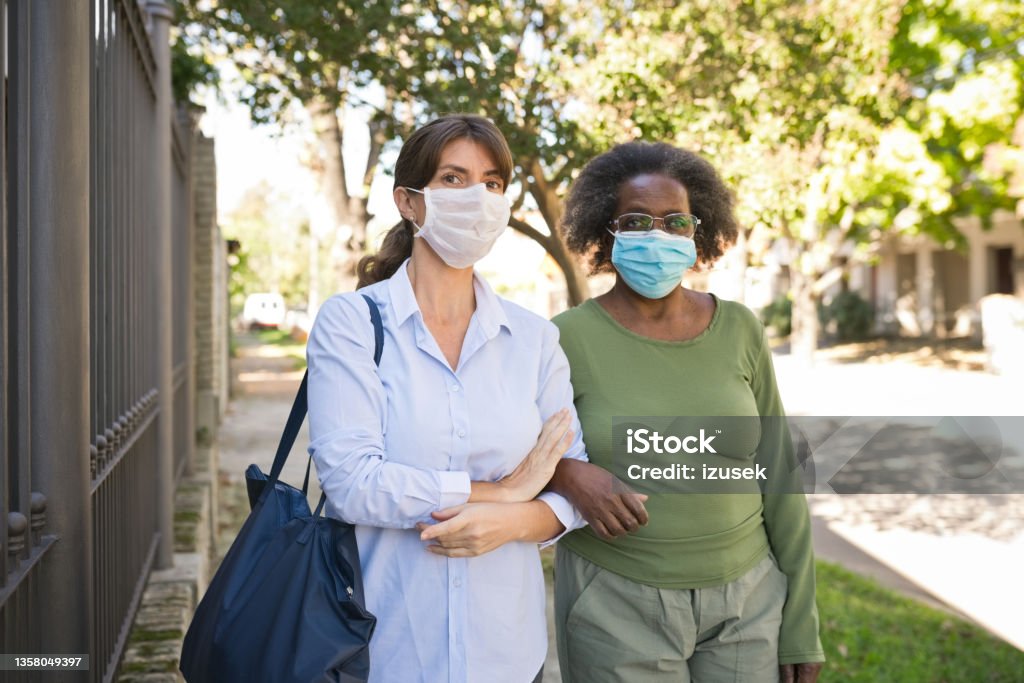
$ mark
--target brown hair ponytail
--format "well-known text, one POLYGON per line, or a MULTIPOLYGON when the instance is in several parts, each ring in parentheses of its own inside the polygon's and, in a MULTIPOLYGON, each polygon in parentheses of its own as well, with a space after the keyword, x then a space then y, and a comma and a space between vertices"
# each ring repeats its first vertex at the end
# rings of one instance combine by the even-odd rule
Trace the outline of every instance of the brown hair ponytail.
MULTIPOLYGON (((412 133, 403 145, 395 165, 395 188, 406 187, 421 189, 430 182, 437 170, 442 151, 448 143, 456 139, 469 138, 486 148, 493 156, 506 188, 511 181, 513 166, 512 155, 506 140, 493 122, 482 116, 463 114, 451 114, 437 118, 412 133)), ((413 224, 404 218, 388 231, 378 252, 361 258, 357 266, 358 288, 390 278, 411 254, 413 246, 413 224)))
POLYGON ((388 278, 395 273, 401 264, 411 255, 413 247, 413 227, 410 221, 403 218, 399 223, 389 229, 377 253, 364 256, 360 259, 357 265, 357 288, 372 284, 388 278))

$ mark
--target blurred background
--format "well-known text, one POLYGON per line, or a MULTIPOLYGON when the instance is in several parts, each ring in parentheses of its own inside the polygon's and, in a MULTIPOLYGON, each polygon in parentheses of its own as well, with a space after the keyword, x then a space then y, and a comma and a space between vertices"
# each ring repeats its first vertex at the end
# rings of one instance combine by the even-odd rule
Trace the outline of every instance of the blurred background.
POLYGON ((176 86, 205 108, 201 128, 217 139, 218 217, 225 236, 239 240, 231 275, 232 315, 240 316, 248 294, 270 292, 283 296, 290 328, 306 329, 323 297, 352 288, 352 266, 397 219, 389 173, 404 135, 440 112, 474 112, 491 117, 507 135, 516 157, 513 228, 480 267, 500 293, 548 317, 605 289, 608 282, 588 278, 586 266, 568 254, 557 228, 565 192, 586 160, 619 142, 635 139, 667 141, 703 153, 720 170, 736 193, 743 231, 735 248, 710 272, 690 275, 687 283, 748 304, 801 353, 828 344, 879 337, 934 339, 935 351, 967 352, 989 337, 989 356, 964 354, 965 363, 1014 364, 1016 354, 999 352, 1020 342, 1024 280, 1024 154, 1022 9, 1019 2, 882 0, 868 2, 520 3, 353 3, 318 1, 187 0, 179 5, 174 47, 176 86))

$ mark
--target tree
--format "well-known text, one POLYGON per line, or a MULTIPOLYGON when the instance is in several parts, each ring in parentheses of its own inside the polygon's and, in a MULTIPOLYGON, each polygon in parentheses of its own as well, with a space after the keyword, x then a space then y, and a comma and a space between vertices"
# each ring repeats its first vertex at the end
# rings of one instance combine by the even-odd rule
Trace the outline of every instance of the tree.
POLYGON ((381 79, 400 101, 417 102, 416 116, 394 131, 401 136, 416 121, 449 111, 480 113, 493 119, 508 139, 513 155, 518 193, 510 225, 541 245, 561 268, 566 280, 569 305, 576 305, 590 296, 587 279, 578 259, 570 253, 558 229, 562 214, 562 201, 569 183, 582 161, 601 150, 577 124, 571 109, 576 99, 566 75, 574 69, 592 32, 588 9, 570 2, 511 1, 495 5, 452 0, 419 4, 415 30, 395 37, 383 47, 399 68, 381 79), (522 209, 535 206, 546 225, 546 230, 537 230, 522 217, 522 209))
POLYGON ((901 3, 894 0, 873 0, 855 5, 833 0, 811 3, 788 0, 732 0, 669 4, 639 1, 626 10, 604 12, 600 35, 591 43, 588 58, 577 71, 576 93, 586 102, 578 126, 591 131, 605 145, 633 138, 670 140, 708 156, 736 189, 745 236, 757 228, 789 241, 795 256, 790 272, 794 301, 794 332, 807 349, 815 347, 817 336, 816 300, 827 282, 835 277, 834 258, 837 240, 825 241, 826 233, 836 228, 846 236, 857 227, 849 207, 860 199, 845 196, 835 174, 853 159, 869 157, 899 94, 898 81, 886 69, 889 45, 898 25, 901 3))
MULTIPOLYGON (((505 2, 498 7, 455 0, 420 4, 379 2, 365 5, 327 0, 288 0, 272 8, 257 0, 187 0, 186 20, 205 27, 204 39, 211 45, 225 45, 251 87, 246 98, 257 121, 284 121, 287 101, 298 100, 308 109, 321 142, 325 191, 331 192, 342 223, 366 225, 365 196, 355 199, 346 195, 340 146, 344 135, 336 114, 349 102, 372 110, 373 144, 363 180, 365 187, 373 177, 382 145, 438 114, 454 111, 480 113, 493 118, 509 139, 515 162, 516 194, 510 226, 540 243, 565 274, 569 304, 581 303, 589 294, 586 277, 577 258, 570 254, 558 230, 564 193, 583 160, 603 150, 577 123, 575 82, 570 78, 595 37, 591 9, 568 2, 505 2), (524 219, 524 210, 536 207, 547 227, 539 230, 524 219), (380 92, 380 98, 364 97, 369 92, 380 92)), ((353 258, 365 249, 365 231, 350 244, 353 258)))
POLYGON ((1013 0, 909 0, 893 45, 892 68, 901 74, 910 92, 900 116, 908 128, 918 136, 949 179, 949 202, 945 209, 922 217, 923 222, 950 224, 953 216, 975 215, 987 221, 997 209, 1012 210, 1023 189, 1014 186, 1024 133, 1024 5, 1013 0))
POLYGON ((824 289, 841 277, 847 264, 843 251, 870 252, 885 232, 925 232, 941 242, 961 239, 951 217, 968 213, 987 216, 996 208, 1012 206, 1012 181, 1020 156, 1010 137, 1021 112, 1022 7, 1020 3, 976 0, 871 0, 853 5, 835 0, 810 3, 790 0, 732 0, 675 4, 640 1, 621 11, 602 10, 599 34, 575 74, 581 113, 576 125, 590 132, 599 147, 630 138, 669 139, 711 157, 737 191, 739 212, 747 234, 758 229, 790 243, 794 348, 809 354, 818 344, 817 304, 824 289))
MULTIPOLYGON (((496 5, 440 0, 419 4, 378 2, 356 5, 336 0, 289 0, 269 9, 257 0, 218 0, 212 12, 193 16, 224 41, 245 70, 255 117, 281 113, 280 101, 297 98, 312 111, 326 148, 325 177, 335 188, 339 214, 365 224, 365 205, 345 193, 338 109, 371 91, 382 95, 377 102, 359 102, 373 110, 374 142, 363 183, 368 185, 382 145, 430 117, 446 111, 473 111, 491 116, 506 133, 514 153, 518 194, 512 226, 541 243, 565 272, 571 304, 587 297, 586 279, 558 232, 563 194, 583 161, 616 143, 637 138, 671 141, 709 156, 736 190, 745 237, 756 230, 791 243, 795 346, 809 353, 818 345, 817 303, 824 289, 845 272, 844 249, 868 253, 886 232, 922 232, 942 241, 961 239, 951 219, 966 212, 986 216, 1022 195, 1020 137, 1012 139, 1013 124, 1021 120, 1024 8, 1012 0, 866 0, 852 5, 841 0, 703 0, 674 4, 643 0, 630 3, 510 0, 496 5), (539 231, 522 220, 522 210, 535 205, 548 227, 539 231)), ((365 237, 350 242, 353 254, 365 247, 365 237)))
POLYGON ((390 113, 387 106, 370 120, 370 144, 364 169, 352 184, 362 189, 354 194, 348 190, 353 169, 347 169, 342 151, 345 130, 339 117, 352 96, 352 92, 372 81, 373 75, 388 68, 376 58, 375 46, 390 32, 400 29, 403 17, 393 12, 393 3, 285 0, 269 3, 258 0, 182 0, 179 20, 192 26, 196 39, 212 50, 223 50, 234 60, 247 84, 242 96, 255 122, 288 125, 291 121, 289 106, 297 101, 308 112, 318 144, 317 154, 311 156, 311 167, 321 177, 321 189, 334 211, 338 235, 344 242, 346 256, 337 265, 343 280, 352 286, 355 263, 367 248, 366 225, 371 217, 367 210, 368 189, 377 169, 390 113))
POLYGON ((247 294, 270 291, 281 293, 290 307, 304 304, 310 275, 304 250, 306 241, 295 236, 303 237, 308 226, 301 223, 293 206, 288 205, 287 198, 276 196, 273 188, 264 182, 245 193, 237 207, 225 220, 224 231, 226 237, 237 239, 241 244, 238 267, 232 269, 231 295, 233 308, 240 309, 247 294))

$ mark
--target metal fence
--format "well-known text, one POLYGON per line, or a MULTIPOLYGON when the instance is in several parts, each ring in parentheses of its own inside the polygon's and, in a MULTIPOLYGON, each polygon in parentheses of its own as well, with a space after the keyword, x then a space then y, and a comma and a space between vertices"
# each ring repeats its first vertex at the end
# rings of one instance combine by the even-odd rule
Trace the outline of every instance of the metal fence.
POLYGON ((191 115, 180 108, 172 119, 171 154, 173 165, 171 176, 171 221, 173 313, 172 348, 174 407, 174 471, 176 482, 190 466, 195 430, 194 408, 195 382, 193 371, 195 338, 192 309, 194 302, 192 267, 194 232, 191 219, 194 215, 192 179, 190 173, 193 140, 191 115))
POLYGON ((189 114, 172 115, 166 23, 171 15, 163 3, 150 1, 150 15, 135 0, 0 0, 0 51, 5 67, 0 113, 4 127, 0 142, 0 514, 8 521, 0 540, 0 652, 11 654, 89 654, 89 671, 66 675, 67 680, 111 681, 150 569, 169 564, 173 548, 170 502, 177 479, 188 469, 194 441, 191 300, 192 185, 190 175, 192 120, 189 114))
POLYGON ((0 323, 3 333, 0 337, 0 387, 3 399, 0 415, 0 512, 6 520, 3 548, 0 554, 0 598, 3 602, 3 652, 16 653, 40 638, 38 623, 19 618, 38 606, 43 587, 34 571, 53 546, 56 539, 46 531, 46 497, 34 484, 29 456, 32 446, 30 423, 31 389, 29 367, 32 353, 29 296, 31 289, 28 265, 30 254, 29 226, 30 200, 29 168, 30 158, 30 112, 27 106, 31 93, 29 12, 26 3, 5 2, 0 18, 0 48, 4 55, 5 70, 0 112, 4 127, 0 147, 0 287, 0 323))
POLYGON ((136 604, 155 556, 158 533, 155 511, 141 482, 156 481, 158 472, 155 421, 158 398, 156 368, 147 359, 155 343, 156 322, 152 287, 146 263, 155 246, 152 229, 153 193, 159 191, 145 167, 148 163, 144 151, 156 109, 155 61, 145 30, 145 22, 135 2, 98 0, 92 11, 92 69, 90 145, 91 151, 90 291, 92 426, 92 516, 94 547, 94 652, 104 660, 91 663, 96 672, 116 665, 136 604))

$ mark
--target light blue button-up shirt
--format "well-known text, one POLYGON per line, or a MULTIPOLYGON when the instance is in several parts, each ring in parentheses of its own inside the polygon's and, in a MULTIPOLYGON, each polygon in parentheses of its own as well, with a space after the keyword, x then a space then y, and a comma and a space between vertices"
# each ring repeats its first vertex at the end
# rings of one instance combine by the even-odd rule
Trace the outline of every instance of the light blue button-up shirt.
MULTIPOLYGON (((486 282, 474 272, 476 307, 454 372, 425 325, 409 280, 406 261, 392 278, 351 293, 334 295, 325 301, 316 318, 307 344, 310 443, 308 448, 327 499, 326 514, 356 524, 367 606, 379 618, 370 646, 372 683, 494 682, 529 683, 544 663, 547 646, 544 581, 536 543, 511 542, 476 558, 448 558, 430 553, 415 527, 417 521, 433 522, 430 512, 467 502, 471 481, 495 481, 511 472, 534 446, 544 420, 563 407, 570 408, 575 437, 565 457, 587 459, 572 399, 568 362, 559 345, 557 328, 549 321, 495 295, 486 282), (382 359, 378 369, 373 362, 374 336, 364 293, 379 304, 385 333, 382 359)), ((564 497, 546 491, 540 495, 569 532, 585 523, 564 497)))

